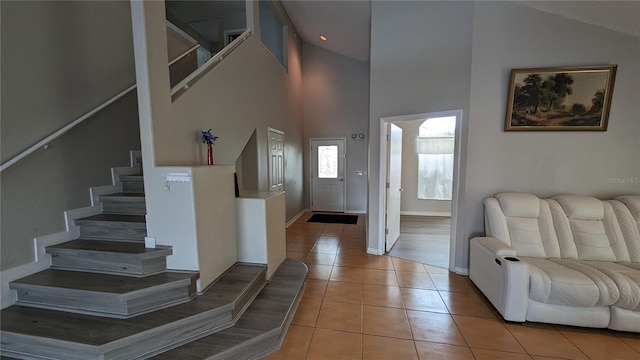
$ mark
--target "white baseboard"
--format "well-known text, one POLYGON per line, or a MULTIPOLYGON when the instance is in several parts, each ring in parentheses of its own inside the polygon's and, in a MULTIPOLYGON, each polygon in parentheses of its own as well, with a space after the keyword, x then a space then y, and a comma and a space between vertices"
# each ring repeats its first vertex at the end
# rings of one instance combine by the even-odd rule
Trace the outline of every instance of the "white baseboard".
POLYGON ((37 262, 42 261, 50 256, 44 251, 47 246, 51 246, 73 240, 79 237, 79 229, 75 226, 69 231, 64 231, 56 233, 50 234, 45 235, 34 238, 34 246, 35 258, 37 262))
POLYGON ((305 209, 304 208, 301 212, 296 215, 290 220, 286 223, 286 228, 287 228, 291 225, 303 215, 303 214, 308 211, 305 209))
POLYGON ((78 238, 79 236, 79 229, 75 224, 74 220, 80 218, 96 215, 102 213, 102 203, 97 206, 80 208, 76 209, 68 210, 64 212, 65 224, 66 230, 61 232, 39 236, 34 239, 34 257, 37 262, 44 260, 47 256, 45 251, 45 247, 55 245, 78 238))
POLYGON ((103 208, 101 203, 96 206, 87 207, 69 210, 65 211, 64 213, 66 228, 67 231, 70 231, 76 227, 74 221, 76 219, 96 215, 102 213, 103 208))
POLYGON ((383 253, 378 250, 379 249, 369 247, 367 248, 367 252, 368 254, 377 255, 383 255, 383 253))
POLYGON ((444 217, 451 217, 451 212, 437 212, 417 211, 401 211, 400 214, 402 215, 423 216, 444 217))
POLYGON ((460 275, 464 275, 468 276, 469 274, 469 270, 470 269, 466 268, 455 267, 454 269, 455 273, 459 274, 460 275))
POLYGON ((145 242, 145 248, 156 248, 156 237, 149 237, 147 236, 144 238, 145 242))
POLYGON ((130 166, 136 170, 141 168, 142 160, 142 154, 141 150, 131 150, 130 153, 130 166))
POLYGON ((345 210, 345 213, 348 214, 365 214, 367 213, 366 210, 345 210))
POLYGON ((17 299, 16 291, 9 288, 9 284, 10 282, 46 269, 51 265, 50 256, 40 261, 36 261, 14 267, 0 272, 1 283, 0 298, 0 308, 3 309, 14 304, 17 299))

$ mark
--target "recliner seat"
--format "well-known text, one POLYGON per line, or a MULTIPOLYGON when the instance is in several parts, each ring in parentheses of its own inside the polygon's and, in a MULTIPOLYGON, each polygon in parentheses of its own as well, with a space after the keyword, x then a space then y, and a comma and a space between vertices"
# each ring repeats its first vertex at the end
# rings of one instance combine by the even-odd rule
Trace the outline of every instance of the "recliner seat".
POLYGON ((592 197, 569 195, 559 196, 552 199, 540 199, 534 195, 521 193, 503 193, 484 200, 486 237, 472 238, 470 250, 470 278, 490 300, 507 321, 531 321, 590 327, 607 327, 619 330, 640 332, 640 230, 640 196, 628 196, 609 201, 602 201, 592 197))

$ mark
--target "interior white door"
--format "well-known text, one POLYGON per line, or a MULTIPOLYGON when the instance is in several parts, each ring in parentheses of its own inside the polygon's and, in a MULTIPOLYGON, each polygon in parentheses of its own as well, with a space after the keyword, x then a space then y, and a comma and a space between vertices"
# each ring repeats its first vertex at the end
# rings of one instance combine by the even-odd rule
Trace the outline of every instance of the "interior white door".
POLYGON ((389 151, 388 162, 388 176, 386 200, 386 252, 390 250, 398 239, 400 234, 400 216, 401 194, 402 190, 401 185, 402 145, 402 129, 391 123, 389 125, 388 147, 389 151))
POLYGON ((344 180, 345 158, 345 139, 311 139, 311 180, 312 184, 311 205, 312 211, 344 212, 345 208, 345 191, 344 180))
POLYGON ((269 175, 269 187, 270 191, 280 191, 284 190, 284 132, 275 129, 269 128, 268 130, 269 162, 268 169, 269 175))

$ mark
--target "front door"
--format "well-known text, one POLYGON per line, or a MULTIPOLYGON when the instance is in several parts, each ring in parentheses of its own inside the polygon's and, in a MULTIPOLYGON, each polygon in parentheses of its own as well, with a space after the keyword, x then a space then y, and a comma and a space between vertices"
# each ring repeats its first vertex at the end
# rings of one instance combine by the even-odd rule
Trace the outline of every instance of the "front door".
POLYGON ((312 185, 311 204, 312 211, 345 212, 345 188, 344 184, 345 154, 345 139, 311 139, 311 181, 312 185))
POLYGON ((402 129, 394 124, 389 123, 388 150, 389 148, 388 165, 387 200, 386 217, 386 252, 390 251, 393 246, 400 236, 400 216, 401 194, 402 190, 401 185, 402 159, 402 129))

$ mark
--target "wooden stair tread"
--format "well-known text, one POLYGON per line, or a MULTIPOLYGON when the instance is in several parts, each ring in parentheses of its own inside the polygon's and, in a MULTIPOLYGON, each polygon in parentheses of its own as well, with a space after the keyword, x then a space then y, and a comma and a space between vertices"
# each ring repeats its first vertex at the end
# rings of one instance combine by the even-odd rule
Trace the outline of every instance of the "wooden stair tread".
POLYGON ((51 287, 96 292, 115 294, 123 294, 190 279, 198 274, 194 272, 167 272, 140 278, 134 278, 115 275, 69 271, 63 270, 48 269, 9 283, 11 287, 20 286, 34 286, 51 287))
POLYGON ((82 218, 74 220, 78 224, 90 222, 118 222, 137 223, 141 223, 146 225, 146 219, 145 215, 133 215, 111 214, 100 214, 82 218))
POLYGON ((266 267, 262 265, 242 264, 237 264, 218 280, 208 291, 188 302, 128 319, 107 318, 81 314, 17 306, 12 306, 1 311, 0 316, 2 320, 0 327, 2 334, 8 333, 24 335, 30 338, 37 337, 59 341, 97 346, 109 344, 132 336, 156 329, 160 331, 174 323, 184 323, 191 317, 197 316, 203 313, 213 313, 231 310, 234 301, 252 286, 254 282, 262 276, 263 282, 266 267))
POLYGON ((109 199, 118 198, 124 198, 136 200, 144 201, 145 195, 145 193, 123 192, 119 192, 121 193, 116 193, 110 194, 100 195, 100 199, 105 198, 109 199))
POLYGON ((278 340, 288 326, 287 320, 291 319, 302 293, 307 272, 307 267, 302 262, 291 259, 285 259, 270 281, 247 309, 243 315, 232 327, 158 355, 152 358, 156 360, 169 360, 174 359, 189 360, 220 359, 240 358, 240 352, 243 358, 253 358, 278 348, 278 340))
POLYGON ((146 248, 143 243, 135 242, 129 242, 104 240, 82 239, 83 238, 47 247, 47 249, 68 250, 80 250, 106 252, 135 255, 147 257, 156 256, 166 256, 171 254, 171 246, 158 246, 155 248, 146 248))

